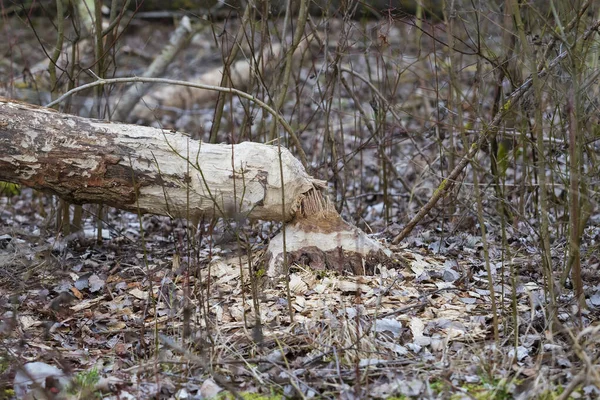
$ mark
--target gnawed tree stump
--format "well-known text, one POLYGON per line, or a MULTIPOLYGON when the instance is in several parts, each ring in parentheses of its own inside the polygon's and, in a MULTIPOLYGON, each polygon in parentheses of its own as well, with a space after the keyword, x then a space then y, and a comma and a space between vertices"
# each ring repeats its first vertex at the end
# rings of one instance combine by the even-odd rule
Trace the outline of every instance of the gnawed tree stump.
MULTIPOLYGON (((286 149, 262 144, 247 142, 234 145, 208 144, 193 140, 184 134, 135 125, 119 124, 67 115, 48 109, 6 99, 0 97, 0 179, 54 194, 72 203, 101 203, 131 211, 180 217, 198 218, 204 215, 290 222, 285 227, 288 262, 300 262, 316 268, 363 273, 372 271, 373 265, 388 254, 384 248, 361 231, 343 221, 322 195, 326 183, 308 175, 298 160, 286 149)), ((269 245, 269 277, 277 277, 283 270, 283 239, 280 233, 269 245)))
MULTIPOLYGON (((316 191, 310 191, 304 197, 293 221, 285 225, 285 245, 288 266, 295 263, 309 266, 319 270, 334 270, 339 272, 366 275, 372 275, 376 266, 381 263, 389 262, 391 252, 379 243, 370 238, 362 231, 343 220, 331 204, 328 199, 316 191)), ((266 256, 267 260, 267 274, 271 279, 281 275, 285 272, 284 263, 284 234, 281 232, 270 241, 266 256)))

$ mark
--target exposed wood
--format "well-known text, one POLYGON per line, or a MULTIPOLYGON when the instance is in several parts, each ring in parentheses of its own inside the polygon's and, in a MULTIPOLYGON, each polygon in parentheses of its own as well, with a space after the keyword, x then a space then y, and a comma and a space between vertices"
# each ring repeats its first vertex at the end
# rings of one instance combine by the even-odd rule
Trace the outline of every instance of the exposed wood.
MULTIPOLYGON (((285 246, 288 264, 296 264, 306 265, 318 270, 333 270, 341 273, 361 275, 373 275, 377 266, 383 263, 390 263, 391 252, 379 243, 369 237, 362 231, 343 220, 326 198, 314 191, 307 194, 303 201, 295 219, 284 227, 285 233, 285 246)), ((284 235, 282 231, 271 240, 266 256, 267 260, 267 276, 275 278, 285 273, 284 262, 284 235)))
POLYGON ((321 192, 326 183, 308 175, 300 162, 284 147, 280 157, 278 147, 248 142, 233 145, 201 143, 183 134, 149 127, 113 123, 63 114, 52 110, 0 97, 0 181, 8 181, 55 194, 72 203, 101 203, 136 212, 195 218, 206 215, 279 221, 290 221, 271 242, 267 251, 268 277, 276 278, 286 271, 284 253, 288 252, 288 263, 298 263, 318 269, 331 269, 346 273, 371 274, 379 263, 389 261, 390 252, 360 230, 344 221, 321 192))
MULTIPOLYGON (((187 43, 196 30, 191 24, 190 19, 185 15, 178 26, 171 35, 170 40, 156 57, 148 68, 142 75, 144 77, 154 77, 162 75, 178 53, 187 43)), ((131 85, 119 100, 118 105, 112 119, 119 121, 125 121, 135 106, 149 87, 143 88, 142 83, 131 85)))
POLYGON ((73 203, 102 203, 127 210, 181 217, 205 215, 232 216, 279 221, 292 219, 304 195, 310 191, 323 186, 323 182, 310 177, 296 158, 285 148, 281 155, 285 188, 285 212, 283 214, 278 151, 277 147, 248 142, 235 145, 212 145, 193 140, 186 135, 148 127, 112 123, 58 113, 48 109, 0 98, 0 180, 13 182, 55 194, 73 203))

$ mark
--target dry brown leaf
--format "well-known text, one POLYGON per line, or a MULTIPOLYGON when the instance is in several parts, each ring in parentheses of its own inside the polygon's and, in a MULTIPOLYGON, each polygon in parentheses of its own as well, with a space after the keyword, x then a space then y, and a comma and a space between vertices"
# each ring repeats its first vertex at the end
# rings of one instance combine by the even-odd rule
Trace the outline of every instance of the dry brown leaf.
POLYGON ((80 300, 82 300, 84 296, 83 295, 76 287, 71 287, 71 291, 76 298, 80 300))

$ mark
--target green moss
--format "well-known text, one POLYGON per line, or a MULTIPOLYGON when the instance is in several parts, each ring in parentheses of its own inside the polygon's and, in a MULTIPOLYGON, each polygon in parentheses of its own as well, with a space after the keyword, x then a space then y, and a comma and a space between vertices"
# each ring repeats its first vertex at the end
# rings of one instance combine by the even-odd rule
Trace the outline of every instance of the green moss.
POLYGON ((16 80, 15 82, 14 80, 14 87, 18 89, 29 89, 31 88, 31 84, 28 82, 20 80, 16 80))
POLYGON ((436 382, 431 382, 430 385, 431 390, 435 393, 438 394, 444 391, 446 385, 444 382, 440 381, 434 381, 436 382))
POLYGON ((82 371, 74 375, 70 386, 68 392, 72 394, 80 396, 85 394, 86 398, 95 398, 99 399, 102 398, 102 394, 99 392, 94 390, 96 385, 100 379, 100 375, 95 368, 88 371, 82 371))
POLYGON ((437 196, 439 193, 440 192, 445 190, 446 186, 448 183, 447 179, 444 179, 440 184, 436 190, 435 191, 433 197, 437 196))
POLYGON ((12 196, 20 194, 20 185, 8 182, 0 181, 0 195, 5 196, 12 196))
POLYGON ((0 356, 0 373, 4 373, 5 372, 10 368, 10 364, 7 359, 6 357, 0 356))
POLYGON ((264 276, 266 273, 266 268, 263 266, 257 269, 255 274, 256 278, 260 278, 264 276))
MULTIPOLYGON (((560 396, 564 391, 564 387, 560 386, 562 387, 558 387, 554 390, 546 390, 539 394, 538 399, 541 400, 554 400, 560 397, 560 396)), ((582 393, 582 389, 581 388, 573 392, 578 394, 578 396, 569 396, 568 399, 586 398, 584 397, 582 393)))
MULTIPOLYGON (((462 387, 470 397, 479 400, 508 400, 513 398, 513 396, 509 389, 510 384, 504 379, 486 379, 486 377, 481 377, 481 383, 473 384, 472 383, 466 384, 462 387)), ((460 394, 456 394, 450 397, 457 400, 463 398, 460 394)), ((511 383, 517 383, 516 381, 511 383)))
POLYGON ((255 393, 243 393, 242 396, 245 400, 263 400, 280 399, 284 396, 280 395, 263 395, 255 393))
POLYGON ((511 147, 512 143, 506 140, 501 140, 498 144, 497 158, 498 172, 501 177, 506 177, 506 172, 509 166, 509 159, 511 147))

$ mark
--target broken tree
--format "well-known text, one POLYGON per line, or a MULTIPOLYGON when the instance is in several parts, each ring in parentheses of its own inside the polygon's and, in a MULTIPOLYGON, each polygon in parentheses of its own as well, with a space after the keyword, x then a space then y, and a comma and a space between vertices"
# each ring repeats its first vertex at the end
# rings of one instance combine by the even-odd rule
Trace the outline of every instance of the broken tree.
POLYGON ((362 231, 344 222, 322 194, 326 183, 309 176, 298 160, 285 148, 248 142, 232 145, 216 145, 199 142, 181 133, 134 125, 118 124, 59 113, 49 109, 11 100, 0 98, 0 179, 54 194, 74 204, 101 203, 131 211, 181 217, 197 218, 203 215, 281 221, 286 222, 285 229, 270 242, 268 276, 275 277, 284 272, 284 233, 289 262, 301 262, 317 268, 363 273, 371 272, 374 266, 390 254, 380 244, 367 237, 362 231))

